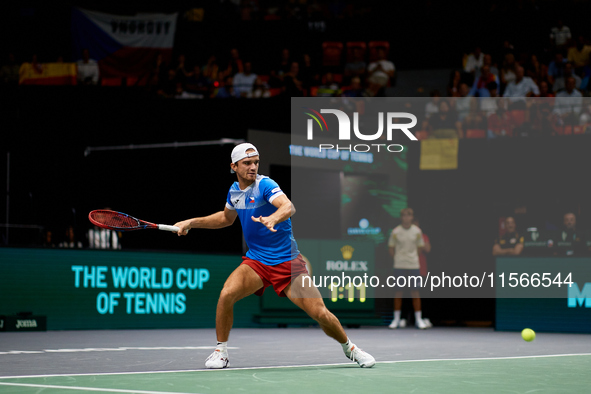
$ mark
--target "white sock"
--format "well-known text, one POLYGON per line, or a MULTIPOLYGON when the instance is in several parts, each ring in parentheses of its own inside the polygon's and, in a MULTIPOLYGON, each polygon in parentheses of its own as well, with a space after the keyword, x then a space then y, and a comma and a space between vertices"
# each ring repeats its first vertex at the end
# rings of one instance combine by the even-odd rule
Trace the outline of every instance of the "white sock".
POLYGON ((227 341, 225 342, 220 342, 218 341, 216 346, 216 350, 218 350, 226 352, 227 350, 227 341))
POLYGON ((400 321, 401 311, 402 310, 395 310, 394 313, 394 321, 400 321))
POLYGON ((345 352, 349 350, 350 350, 350 348, 352 344, 349 338, 347 338, 347 342, 345 343, 340 344, 342 345, 343 349, 345 352))
POLYGON ((422 311, 415 311, 415 320, 417 321, 422 320, 422 311))

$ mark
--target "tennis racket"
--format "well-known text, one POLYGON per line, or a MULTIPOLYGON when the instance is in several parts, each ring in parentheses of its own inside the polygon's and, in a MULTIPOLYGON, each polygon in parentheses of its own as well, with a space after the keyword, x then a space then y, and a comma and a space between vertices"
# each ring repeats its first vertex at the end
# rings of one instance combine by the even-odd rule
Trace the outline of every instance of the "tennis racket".
POLYGON ((102 228, 119 231, 129 231, 147 229, 156 229, 165 231, 176 232, 180 231, 179 227, 161 224, 156 224, 138 219, 124 213, 107 210, 94 210, 89 213, 89 220, 95 225, 102 228))

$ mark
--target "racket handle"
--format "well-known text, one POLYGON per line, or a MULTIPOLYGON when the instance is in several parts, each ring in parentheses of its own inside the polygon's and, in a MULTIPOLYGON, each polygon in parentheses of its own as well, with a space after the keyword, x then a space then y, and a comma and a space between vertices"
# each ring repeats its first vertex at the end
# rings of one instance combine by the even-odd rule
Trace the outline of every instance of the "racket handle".
POLYGON ((173 232, 177 232, 181 229, 179 227, 175 226, 160 224, 158 224, 158 229, 161 230, 173 232))

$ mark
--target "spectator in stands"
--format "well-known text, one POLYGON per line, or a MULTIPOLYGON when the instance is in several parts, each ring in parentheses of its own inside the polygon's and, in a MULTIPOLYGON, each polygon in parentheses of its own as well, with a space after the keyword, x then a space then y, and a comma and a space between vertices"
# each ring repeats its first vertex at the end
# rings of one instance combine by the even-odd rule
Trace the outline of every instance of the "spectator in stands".
POLYGON ((486 119, 483 115, 479 104, 479 100, 483 100, 473 97, 469 97, 469 109, 467 115, 463 118, 462 130, 486 130, 486 119))
POLYGON ((591 124, 591 105, 585 105, 583 109, 579 118, 579 124, 582 125, 587 125, 587 126, 591 124))
POLYGON ((18 85, 19 79, 19 73, 20 65, 16 62, 15 57, 13 53, 9 53, 7 57, 6 61, 2 66, 0 70, 0 84, 5 85, 18 85))
POLYGON ((232 48, 230 52, 230 59, 227 67, 225 72, 225 76, 229 76, 234 77, 238 73, 244 72, 243 64, 238 51, 236 48, 232 48))
POLYGON ((367 86, 365 90, 364 91, 364 97, 385 97, 385 87, 381 85, 381 81, 378 80, 374 78, 368 78, 367 81, 367 86))
POLYGON ((439 110, 437 114, 432 115, 428 121, 428 131, 430 131, 430 138, 459 138, 464 137, 461 128, 461 122, 458 121, 456 112, 450 106, 447 100, 441 100, 439 104, 439 110))
POLYGON ((539 84, 542 80, 547 80, 548 74, 548 67, 540 62, 535 54, 532 54, 526 63, 525 68, 524 66, 526 75, 539 84))
POLYGON ((278 75, 276 70, 271 70, 270 73, 269 78, 267 83, 270 89, 280 88, 281 89, 283 88, 284 84, 282 76, 278 75))
POLYGON ((293 62, 288 73, 283 76, 283 82, 282 93, 288 97, 299 97, 303 96, 303 85, 300 79, 299 72, 299 63, 293 62))
POLYGON ((580 77, 574 73, 573 65, 569 62, 565 63, 562 75, 556 78, 553 85, 554 92, 556 93, 566 88, 566 82, 567 78, 572 77, 575 79, 575 87, 577 90, 580 86, 582 81, 580 77))
POLYGON ((469 54, 466 58, 464 69, 465 72, 474 74, 476 70, 481 68, 483 66, 484 58, 484 54, 479 46, 476 46, 473 52, 469 54))
POLYGON ((53 239, 53 234, 52 230, 48 229, 46 229, 43 234, 42 245, 43 247, 48 248, 54 248, 56 247, 55 243, 53 239))
POLYGON ((541 81, 539 85, 540 93, 540 97, 545 97, 552 98, 556 96, 551 92, 550 93, 548 82, 544 81, 541 81))
POLYGON ((441 96, 439 90, 434 90, 429 93, 431 98, 425 106, 425 113, 424 115, 426 120, 427 120, 434 114, 438 113, 439 109, 439 103, 441 100, 441 96))
POLYGON ((165 81, 167 78, 168 68, 164 61, 164 57, 163 57, 162 53, 159 53, 153 66, 149 80, 148 84, 151 85, 158 86, 161 81, 165 81))
POLYGON ((270 98, 271 94, 268 85, 259 78, 256 78, 255 82, 254 83, 252 91, 247 95, 247 98, 270 98))
POLYGON ((530 109, 531 136, 551 136, 555 131, 552 125, 552 113, 553 103, 548 100, 536 100, 534 104, 530 109))
POLYGON ((556 26, 551 28, 550 36, 551 46, 555 48, 560 49, 565 48, 571 38, 571 32, 569 27, 565 26, 562 19, 558 19, 556 26))
POLYGON ((215 55, 211 55, 208 59, 207 63, 202 67, 203 76, 209 80, 210 84, 213 84, 218 79, 219 67, 216 56, 215 55))
POLYGON ((186 57, 184 54, 180 54, 177 59, 176 67, 175 68, 176 76, 176 80, 179 82, 183 83, 187 80, 185 79, 191 74, 189 73, 191 72, 187 71, 186 62, 186 57))
POLYGON ((248 61, 244 63, 244 71, 240 72, 235 75, 233 80, 234 84, 234 88, 237 96, 245 98, 252 92, 255 80, 257 79, 257 75, 252 72, 252 63, 248 61))
POLYGON ((494 74, 490 72, 490 66, 485 64, 481 68, 480 77, 476 78, 472 87, 469 93, 470 96, 479 97, 489 97, 490 95, 488 88, 487 88, 490 83, 493 82, 497 83, 497 87, 499 82, 498 77, 494 74))
POLYGON ((493 256, 516 256, 522 253, 524 245, 524 237, 518 234, 516 230, 516 223, 513 217, 509 216, 504 220, 505 229, 505 233, 500 237, 495 240, 492 252, 493 256))
POLYGON ((234 89, 233 84, 233 77, 228 75, 220 85, 211 95, 215 98, 234 98, 238 97, 234 89))
POLYGON ((466 117, 470 110, 470 104, 473 98, 470 93, 470 89, 466 83, 460 84, 459 97, 452 101, 452 104, 455 104, 455 108, 457 115, 459 121, 463 121, 465 117, 466 117))
POLYGON ((499 87, 498 83, 492 80, 487 86, 489 97, 483 97, 479 99, 480 106, 480 110, 482 111, 484 117, 487 118, 498 110, 497 101, 499 87))
POLYGON ((579 36, 574 46, 570 47, 568 50, 567 58, 569 62, 573 63, 575 71, 578 75, 582 75, 584 68, 589 66, 589 59, 591 51, 591 46, 586 44, 586 42, 583 36, 579 36))
POLYGON ((95 226, 88 231, 88 240, 89 248, 94 249, 112 249, 116 250, 121 249, 121 242, 120 244, 121 233, 111 230, 100 228, 95 226))
POLYGON ((579 256, 587 254, 588 250, 585 246, 583 239, 582 232, 577 229, 576 224, 576 217, 574 213, 570 212, 563 215, 563 228, 560 234, 560 238, 556 245, 555 251, 555 255, 568 256, 579 256))
POLYGON ((577 125, 579 122, 579 116, 582 110, 583 102, 582 94, 575 88, 576 82, 574 76, 566 77, 566 85, 565 89, 557 93, 554 105, 554 113, 557 117, 557 124, 562 125, 577 125))
POLYGON ((363 78, 366 72, 367 65, 363 59, 363 53, 361 48, 355 47, 353 49, 351 62, 349 62, 345 65, 344 74, 344 84, 348 85, 353 77, 363 78))
POLYGON ((201 98, 196 95, 186 91, 182 82, 177 82, 175 88, 175 92, 173 96, 174 99, 188 99, 201 98))
POLYGON ((65 237, 64 241, 60 242, 58 246, 58 247, 63 248, 77 248, 79 249, 83 247, 82 242, 78 240, 77 239, 75 233, 74 227, 71 225, 69 226, 68 226, 65 232, 65 237))
POLYGON ((395 68, 394 64, 390 61, 386 59, 386 51, 382 48, 377 49, 377 60, 369 64, 367 71, 370 79, 375 83, 383 87, 388 86, 395 75, 395 68))
POLYGON ((459 91, 460 85, 462 82, 462 75, 460 70, 453 70, 450 74, 450 75, 447 88, 447 93, 449 97, 459 97, 460 95, 459 91))
POLYGON ((282 51, 281 55, 281 59, 275 70, 277 73, 277 75, 281 76, 290 72, 291 66, 293 62, 292 63, 291 57, 290 50, 286 48, 285 47, 282 51))
POLYGON ((190 93, 199 96, 195 98, 202 98, 209 97, 209 90, 210 84, 207 78, 202 75, 201 67, 199 65, 195 65, 192 72, 188 76, 186 80, 186 90, 190 93))
POLYGON ((311 56, 308 54, 303 54, 303 62, 299 73, 304 89, 309 89, 313 86, 318 86, 320 81, 319 71, 313 64, 311 56))
POLYGON ((552 85, 554 93, 556 90, 554 87, 556 79, 563 77, 564 73, 564 67, 567 62, 567 59, 565 59, 561 51, 557 51, 554 55, 553 61, 549 63, 548 70, 548 82, 552 85))
POLYGON ((168 75, 166 79, 159 81, 158 92, 158 96, 164 98, 172 98, 176 92, 177 83, 179 82, 177 76, 177 71, 173 68, 168 69, 168 75))
POLYGON ((524 68, 518 64, 515 68, 515 80, 509 83, 506 88, 504 93, 504 97, 509 97, 511 102, 510 109, 524 109, 523 104, 525 104, 524 97, 539 96, 540 92, 538 87, 534 81, 529 77, 524 76, 524 68))
POLYGON ((79 85, 97 85, 99 80, 99 68, 98 63, 94 60, 90 58, 89 50, 85 48, 82 52, 82 59, 77 62, 77 79, 79 85))
POLYGON ((341 90, 338 83, 334 82, 334 78, 333 73, 329 72, 324 75, 324 83, 318 87, 317 97, 335 97, 340 96, 341 90))
POLYGON ((504 92, 504 88, 511 82, 515 81, 516 75, 515 69, 516 67, 515 58, 513 52, 505 54, 503 65, 500 71, 501 85, 501 92, 504 92))
POLYGON ((356 76, 351 79, 351 83, 350 84, 349 89, 343 92, 342 96, 345 97, 363 97, 364 95, 364 91, 361 83, 361 79, 360 78, 356 76))
MULTIPOLYGON (((489 72, 493 74, 497 77, 498 81, 500 81, 499 76, 499 71, 497 67, 493 64, 492 55, 488 54, 485 54, 483 58, 483 66, 488 66, 489 68, 489 72)), ((482 67, 479 68, 475 70, 475 80, 479 78, 480 76, 481 71, 482 67)))

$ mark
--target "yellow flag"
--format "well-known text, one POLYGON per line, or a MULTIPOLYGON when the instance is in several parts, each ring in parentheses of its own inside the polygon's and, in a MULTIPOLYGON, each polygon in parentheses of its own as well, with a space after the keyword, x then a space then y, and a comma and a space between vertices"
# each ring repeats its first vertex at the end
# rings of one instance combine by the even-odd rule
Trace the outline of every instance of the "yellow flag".
POLYGON ((421 141, 420 170, 440 170, 457 169, 458 165, 458 155, 459 139, 427 139, 421 141))

